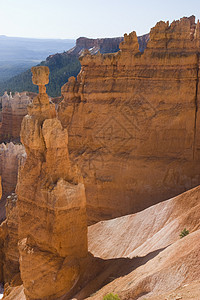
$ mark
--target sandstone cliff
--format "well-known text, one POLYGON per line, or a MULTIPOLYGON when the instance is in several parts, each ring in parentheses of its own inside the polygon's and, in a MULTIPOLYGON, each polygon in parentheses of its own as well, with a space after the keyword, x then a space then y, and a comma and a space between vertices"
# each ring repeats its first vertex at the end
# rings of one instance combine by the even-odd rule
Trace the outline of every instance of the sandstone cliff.
POLYGON ((34 83, 39 85, 39 94, 28 108, 28 114, 22 121, 21 139, 26 149, 27 159, 20 169, 17 190, 18 198, 16 208, 12 202, 8 202, 9 211, 6 226, 8 240, 4 244, 7 254, 5 261, 7 281, 11 280, 11 273, 18 273, 18 264, 11 271, 11 262, 17 262, 16 242, 19 238, 19 251, 20 269, 23 285, 15 288, 6 286, 5 299, 60 299, 101 299, 109 292, 119 293, 121 299, 142 299, 150 297, 160 297, 177 288, 184 289, 186 284, 199 287, 200 274, 199 267, 200 254, 198 242, 200 235, 199 187, 133 215, 100 222, 89 229, 89 248, 94 257, 88 254, 87 244, 86 201, 83 180, 78 171, 71 161, 76 161, 81 168, 86 188, 89 222, 95 222, 102 219, 137 211, 200 184, 199 163, 200 158, 199 109, 199 55, 200 27, 193 17, 182 19, 171 24, 160 22, 151 30, 148 46, 144 53, 139 52, 138 38, 134 32, 125 36, 118 53, 114 54, 92 56, 88 50, 81 59, 82 69, 77 80, 72 77, 62 89, 64 100, 60 105, 57 119, 54 105, 49 103, 45 90, 48 72, 46 68, 33 69, 34 83), (185 226, 190 231, 189 235, 180 240, 179 235, 185 226), (15 217, 19 226, 14 226, 15 217), (12 254, 9 247, 15 247, 12 254))
POLYGON ((56 117, 56 113, 54 105, 50 104, 46 92, 45 86, 48 82, 48 67, 37 67, 33 69, 33 83, 39 85, 39 95, 33 99, 33 104, 28 107, 28 115, 24 117, 21 130, 21 139, 26 149, 27 157, 25 164, 20 169, 17 187, 17 192, 18 198, 17 205, 19 222, 18 229, 20 260, 20 268, 21 276, 26 295, 28 299, 56 299, 60 296, 69 292, 78 280, 81 272, 80 260, 87 257, 87 229, 86 206, 85 189, 80 176, 75 166, 71 165, 68 153, 68 136, 67 129, 63 129, 61 123, 56 117))
MULTIPOLYGON (((114 38, 91 39, 83 37, 79 37, 76 42, 76 46, 66 52, 62 53, 57 53, 48 57, 46 61, 51 70, 51 80, 50 85, 56 86, 60 84, 60 77, 64 75, 64 80, 62 80, 62 84, 66 82, 66 77, 68 73, 73 75, 77 75, 80 69, 79 65, 78 58, 84 51, 85 49, 89 49, 90 53, 96 54, 99 50, 102 53, 111 53, 119 51, 119 44, 123 41, 123 37, 114 38), (68 65, 70 61, 70 56, 72 60, 72 65, 75 64, 76 59, 78 63, 78 68, 76 71, 73 66, 68 65), (56 77, 54 72, 57 72, 56 77), (63 67, 64 69, 60 71, 63 67), (68 56, 69 62, 67 59, 68 56), (73 62, 73 58, 75 59, 73 62)), ((8 95, 6 91, 0 100, 2 111, 0 111, 0 119, 1 125, 0 138, 0 142, 11 141, 15 140, 19 142, 21 123, 23 118, 27 113, 27 105, 32 102, 33 98, 37 94, 29 92, 25 92, 19 93, 17 91, 14 95, 10 94, 8 95)), ((139 45, 142 52, 145 49, 149 38, 149 34, 147 34, 139 37, 138 38, 139 45)), ((23 86, 27 86, 24 82, 29 77, 28 73, 23 79, 23 86)), ((26 88, 30 90, 30 81, 26 88)), ((60 93, 60 86, 59 88, 59 95, 60 93)), ((30 79, 31 82, 31 76, 30 79)))
POLYGON ((77 79, 72 78, 61 88, 64 100, 60 105, 59 112, 59 117, 64 127, 68 128, 69 134, 69 153, 81 168, 86 188, 88 214, 90 223, 100 220, 138 211, 153 204, 169 198, 193 187, 200 183, 200 151, 199 112, 198 108, 200 99, 199 78, 199 54, 200 30, 199 21, 196 25, 193 17, 175 21, 171 24, 163 22, 158 22, 155 27, 151 29, 149 41, 143 55, 139 50, 138 40, 135 32, 124 36, 124 40, 120 45, 120 50, 117 54, 91 55, 88 51, 81 59, 82 67, 77 79))

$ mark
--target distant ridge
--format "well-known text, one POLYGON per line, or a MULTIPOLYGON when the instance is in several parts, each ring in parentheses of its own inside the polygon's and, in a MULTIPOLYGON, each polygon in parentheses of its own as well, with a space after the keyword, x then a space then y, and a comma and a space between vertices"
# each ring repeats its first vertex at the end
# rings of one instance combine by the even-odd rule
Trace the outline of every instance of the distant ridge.
MULTIPOLYGON (((123 37, 110 38, 92 39, 84 37, 81 37, 76 40, 76 45, 69 50, 62 53, 58 53, 48 56, 45 61, 42 62, 38 65, 44 65, 49 67, 50 71, 50 81, 47 87, 47 92, 50 96, 55 97, 60 96, 61 90, 62 85, 67 82, 68 78, 72 76, 77 76, 80 70, 81 66, 79 61, 79 57, 85 49, 89 50, 91 54, 96 54, 99 50, 101 54, 102 53, 113 53, 119 51, 119 45, 122 40, 123 42, 123 37)), ((20 92, 24 91, 37 92, 37 87, 32 84, 31 75, 30 69, 0 84, 0 95, 2 95, 5 90, 14 92, 16 91, 20 92)), ((147 43, 149 39, 149 34, 147 34, 138 37, 139 46, 142 53, 146 47, 147 43)))
POLYGON ((0 35, 0 82, 5 81, 39 63, 43 60, 48 56, 53 53, 66 51, 71 48, 75 45, 75 40, 67 39, 40 39, 30 38, 12 37, 8 37, 4 35, 0 35))
POLYGON ((0 61, 14 61, 18 60, 22 61, 26 59, 32 60, 36 59, 37 60, 43 60, 50 54, 58 52, 65 51, 71 48, 75 45, 75 40, 71 39, 40 39, 32 38, 12 37, 8 37, 0 34, 0 45, 1 43, 0 52, 0 61))

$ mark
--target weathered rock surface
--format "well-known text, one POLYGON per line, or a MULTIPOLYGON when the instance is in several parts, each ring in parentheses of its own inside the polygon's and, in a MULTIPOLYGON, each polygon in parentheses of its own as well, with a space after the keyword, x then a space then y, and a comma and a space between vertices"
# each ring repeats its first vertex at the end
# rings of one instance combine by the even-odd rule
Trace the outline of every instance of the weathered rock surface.
POLYGON ((89 239, 89 249, 95 256, 108 259, 123 257, 128 257, 145 256, 150 253, 166 247, 180 239, 179 234, 186 227, 190 233, 200 229, 200 203, 199 199, 200 195, 200 188, 199 186, 176 197, 157 204, 135 214, 125 216, 111 220, 98 223, 89 227, 88 237, 89 239))
MULTIPOLYGON (((166 299, 173 300, 181 296, 183 300, 198 299, 197 295, 200 288, 200 271, 199 267, 200 255, 199 245, 200 231, 200 186, 169 200, 162 202, 133 215, 126 216, 107 221, 102 221, 89 227, 89 250, 96 258, 89 257, 87 267, 82 279, 79 283, 79 289, 69 296, 64 297, 63 299, 75 299, 79 300, 88 299, 102 300, 104 295, 112 292, 118 294, 121 300, 130 299, 134 300, 139 299, 165 300, 166 299), (180 240, 179 234, 186 227, 189 231, 189 235, 180 240)), ((26 299, 23 290, 23 286, 10 289, 10 294, 4 299, 26 299)))
POLYGON ((117 52, 119 49, 119 43, 123 41, 123 37, 112 38, 92 39, 84 37, 81 37, 76 40, 76 45, 73 50, 73 54, 75 50, 79 55, 80 55, 84 49, 90 49, 91 54, 92 53, 96 53, 99 51, 102 53, 108 53, 117 52))
POLYGON ((167 199, 198 185, 200 181, 199 169, 200 165, 200 125, 198 108, 200 99, 199 76, 199 55, 200 29, 199 22, 195 25, 193 17, 182 19, 171 24, 160 22, 150 31, 150 40, 143 54, 139 53, 139 45, 135 32, 124 36, 124 40, 120 45, 121 51, 115 54, 98 54, 93 56, 87 51, 81 60, 82 68, 77 80, 73 77, 61 88, 64 99, 59 108, 59 117, 64 127, 68 128, 69 136, 69 153, 81 168, 86 188, 87 202, 87 209, 90 223, 138 211, 161 201, 167 199))
POLYGON ((17 187, 17 191, 18 199, 17 206, 19 217, 19 224, 18 228, 20 259, 20 271, 26 296, 30 299, 56 299, 71 290, 78 280, 81 272, 80 264, 80 260, 86 257, 88 252, 87 245, 87 229, 86 202, 84 185, 76 167, 71 165, 68 153, 68 136, 67 129, 63 129, 60 121, 56 118, 56 114, 54 105, 50 104, 46 91, 45 86, 48 82, 48 67, 33 68, 33 83, 39 85, 39 95, 33 100, 33 104, 28 107, 28 115, 23 118, 21 130, 21 139, 26 149, 27 157, 25 164, 20 169, 17 187))
MULTIPOLYGON (((36 94, 31 92, 24 92, 20 93, 16 92, 14 95, 10 94, 8 95, 6 91, 3 97, 0 97, 0 104, 2 108, 0 112, 0 122, 1 126, 0 135, 0 142, 10 141, 14 140, 19 142, 21 123, 23 118, 27 113, 27 104, 31 103, 36 94)), ((76 46, 66 52, 62 53, 58 53, 51 55, 47 58, 47 62, 51 60, 55 62, 55 65, 60 65, 64 56, 67 55, 77 56, 77 57, 83 53, 85 49, 89 49, 90 53, 94 54, 99 51, 102 53, 108 53, 117 52, 119 49, 119 44, 123 41, 123 37, 115 38, 95 39, 91 39, 83 37, 77 39, 76 46)), ((138 37, 138 39, 141 51, 143 51, 146 47, 149 36, 148 34, 138 37)))
POLYGON ((28 94, 27 92, 19 93, 15 93, 13 97, 10 93, 10 95, 8 95, 6 91, 1 99, 2 103, 2 114, 1 135, 1 142, 3 142, 7 140, 9 141, 15 139, 15 140, 19 140, 21 124, 23 118, 27 113, 27 105, 31 103, 32 101, 32 94, 28 94))
MULTIPOLYGON (((125 258, 121 263, 121 270, 119 269, 117 274, 114 264, 107 274, 111 282, 89 299, 102 299, 104 294, 112 292, 119 294, 120 299, 149 299, 150 296, 158 296, 181 287, 187 284, 191 284, 195 281, 200 280, 200 271, 199 267, 200 257, 199 241, 200 235, 200 186, 184 193, 176 197, 151 207, 141 212, 107 221, 100 222, 90 227, 89 228, 89 249, 94 255, 104 259, 114 259, 118 258, 118 263, 125 258), (189 235, 180 240, 179 234, 185 227, 190 231, 189 235)), ((97 283, 102 284, 105 278, 98 277, 94 281, 94 286, 98 287, 97 283)), ((167 299, 161 297, 156 299, 167 299)), ((185 297, 182 299, 191 299, 185 297)))
POLYGON ((0 229, 0 236, 2 244, 1 243, 2 259, 2 278, 1 282, 3 282, 13 286, 18 285, 21 283, 19 267, 19 261, 18 238, 18 213, 16 204, 17 200, 17 195, 13 193, 9 196, 8 196, 6 204, 6 220, 1 224, 0 229))
POLYGON ((3 193, 2 191, 2 198, 0 202, 0 222, 5 219, 6 212, 5 209, 6 198, 12 193, 15 192, 17 181, 18 168, 21 163, 26 159, 26 155, 25 150, 23 145, 17 144, 13 144, 12 142, 5 145, 4 143, 0 144, 0 173, 2 180, 1 179, 3 193))
POLYGON ((200 230, 197 230, 186 237, 174 243, 159 253, 150 253, 149 258, 156 256, 145 263, 145 259, 135 258, 136 262, 140 260, 139 264, 143 264, 128 274, 115 280, 103 288, 94 296, 85 299, 93 299, 98 300, 102 299, 105 294, 112 292, 117 293, 122 300, 129 299, 147 299, 151 296, 158 296, 173 290, 188 283, 190 283, 200 278, 200 271, 199 266, 200 254, 198 242, 200 235, 200 230))
POLYGON ((151 30, 150 39, 147 49, 141 55, 136 34, 125 35, 124 40, 120 45, 121 51, 116 54, 92 56, 87 50, 82 58, 82 69, 77 81, 73 77, 63 88, 64 102, 60 104, 58 120, 53 105, 49 104, 44 86, 47 82, 48 69, 34 69, 34 83, 39 84, 39 95, 28 109, 28 115, 23 119, 21 135, 27 154, 27 159, 20 171, 17 192, 19 197, 17 207, 19 218, 18 232, 20 259, 20 267, 23 286, 15 288, 7 286, 4 299, 87 299, 102 300, 103 296, 111 292, 117 293, 122 300, 164 297, 178 288, 182 291, 187 284, 199 288, 200 272, 199 264, 200 258, 199 242, 200 234, 200 187, 146 209, 138 213, 108 221, 103 221, 89 228, 89 249, 94 256, 87 256, 87 233, 84 185, 76 167, 71 164, 69 157, 78 162, 83 172, 88 198, 88 216, 91 223, 102 219, 137 211, 200 184, 199 165, 200 159, 199 108, 199 52, 200 30, 193 17, 182 19, 171 24, 160 22, 151 30), (181 240, 178 235, 185 227, 191 233, 181 240), (68 129, 70 154, 68 154, 68 129))

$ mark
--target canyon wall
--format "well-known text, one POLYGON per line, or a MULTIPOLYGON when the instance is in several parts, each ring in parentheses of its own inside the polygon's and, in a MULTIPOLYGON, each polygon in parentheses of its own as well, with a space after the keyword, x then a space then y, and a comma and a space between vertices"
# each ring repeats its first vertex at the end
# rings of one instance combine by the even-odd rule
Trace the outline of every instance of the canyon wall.
POLYGON ((200 136, 199 103, 200 99, 199 74, 200 29, 199 22, 195 24, 194 16, 171 23, 159 22, 151 29, 150 38, 144 53, 140 52, 136 33, 125 34, 124 40, 120 45, 120 52, 113 54, 103 54, 92 55, 87 51, 81 59, 82 68, 76 80, 72 76, 62 88, 62 93, 64 100, 60 105, 58 114, 63 126, 69 130, 69 148, 70 154, 80 167, 84 178, 87 200, 87 210, 90 223, 105 219, 139 211, 151 205, 171 197, 200 184, 200 136))
POLYGON ((21 166, 18 178, 17 190, 18 199, 17 203, 18 215, 18 232, 20 259, 20 271, 25 293, 28 299, 55 299, 69 292, 79 279, 81 272, 81 265, 80 261, 86 257, 88 253, 87 244, 87 228, 86 205, 85 191, 83 181, 76 166, 71 163, 69 159, 68 148, 68 134, 67 129, 63 129, 61 123, 56 117, 56 113, 54 104, 50 104, 46 91, 45 84, 48 84, 48 76, 49 72, 47 67, 38 67, 32 68, 33 76, 33 83, 39 85, 39 95, 35 97, 32 104, 28 106, 28 115, 25 116, 22 122, 21 133, 21 140, 26 149, 27 157, 25 164, 21 166))

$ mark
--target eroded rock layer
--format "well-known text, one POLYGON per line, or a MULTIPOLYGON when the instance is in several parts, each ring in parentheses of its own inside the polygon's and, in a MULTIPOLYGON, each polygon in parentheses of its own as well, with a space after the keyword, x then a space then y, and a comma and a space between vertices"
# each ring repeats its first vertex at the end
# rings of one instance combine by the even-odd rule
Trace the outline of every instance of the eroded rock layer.
POLYGON ((73 77, 61 88, 64 99, 59 108, 59 117, 64 127, 68 128, 69 134, 69 152, 81 168, 85 181, 89 222, 92 222, 141 210, 153 204, 178 194, 200 183, 200 136, 199 103, 200 99, 199 74, 200 26, 194 22, 194 17, 182 19, 171 24, 163 22, 157 23, 150 33, 150 40, 143 54, 139 52, 139 45, 135 32, 125 36, 118 53, 92 56, 88 51, 81 59, 82 69, 76 81, 73 77))
MULTIPOLYGON (((199 186, 176 197, 150 207, 141 212, 131 215, 125 216, 111 220, 97 223, 89 228, 89 249, 94 255, 102 258, 111 260, 115 258, 116 262, 106 275, 110 278, 110 282, 95 294, 87 299, 101 300, 103 296, 111 292, 117 293, 122 300, 129 299, 150 299, 153 295, 156 299, 197 299, 194 292, 190 286, 194 282, 200 280, 200 271, 199 267, 200 255, 199 243, 198 242, 200 235, 200 188, 199 186), (191 294, 184 295, 177 289, 186 286, 190 287, 191 294), (188 235, 180 239, 180 234, 185 227, 188 231, 188 235), (116 269, 115 265, 120 264, 120 259, 123 272, 120 268, 116 269), (170 298, 170 293, 176 289, 170 298), (164 296, 167 292, 169 297, 164 296)), ((100 286, 100 279, 104 280, 98 276, 94 282, 94 286, 100 286)))
MULTIPOLYGON (((87 299, 102 300, 105 295, 111 293, 118 294, 121 300, 143 300, 147 299, 166 300, 183 299, 185 300, 198 299, 198 292, 200 289, 200 271, 199 267, 200 255, 199 243, 200 233, 200 186, 199 186, 178 196, 148 208, 141 212, 131 215, 125 216, 111 220, 103 221, 89 227, 88 234, 88 240, 89 250, 95 257, 88 260, 84 275, 78 285, 78 288, 68 297, 64 297, 61 299, 75 299, 80 300, 87 299), (185 227, 190 234, 180 239, 180 234, 185 227)), ((23 290, 23 286, 10 288, 10 294, 4 299, 8 300, 19 299, 19 300, 26 299, 23 290)))
POLYGON ((0 171, 2 187, 2 198, 0 202, 0 221, 4 220, 6 215, 5 205, 6 201, 6 197, 10 195, 11 193, 15 192, 17 181, 18 168, 20 164, 22 164, 26 157, 24 146, 20 144, 15 144, 11 143, 5 144, 4 143, 0 144, 0 171))
POLYGON ((2 258, 2 278, 1 282, 4 282, 4 284, 15 286, 21 284, 21 281, 19 267, 19 261, 18 238, 18 212, 16 202, 17 204, 17 196, 14 192, 7 198, 6 205, 6 220, 1 224, 0 229, 0 236, 2 244, 1 249, 3 257, 2 258))
POLYGON ((27 93, 28 92, 19 93, 15 93, 12 97, 12 94, 8 95, 6 91, 1 99, 2 103, 2 117, 1 134, 0 136, 1 142, 13 140, 19 140, 21 124, 23 118, 27 113, 27 105, 32 102, 32 95, 27 93))
POLYGON ((85 189, 80 176, 75 166, 72 166, 69 160, 68 149, 68 136, 67 129, 63 129, 61 122, 57 119, 54 105, 50 103, 44 85, 48 83, 48 67, 33 68, 33 83, 39 85, 39 95, 34 98, 33 104, 28 107, 28 115, 24 117, 21 130, 21 139, 26 149, 27 157, 25 164, 20 169, 17 188, 18 200, 17 205, 19 217, 19 224, 18 228, 20 259, 20 270, 26 296, 30 299, 56 299, 66 293, 73 287, 79 278, 80 274, 80 259, 87 257, 87 229, 85 189))

